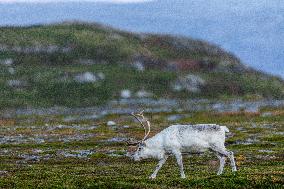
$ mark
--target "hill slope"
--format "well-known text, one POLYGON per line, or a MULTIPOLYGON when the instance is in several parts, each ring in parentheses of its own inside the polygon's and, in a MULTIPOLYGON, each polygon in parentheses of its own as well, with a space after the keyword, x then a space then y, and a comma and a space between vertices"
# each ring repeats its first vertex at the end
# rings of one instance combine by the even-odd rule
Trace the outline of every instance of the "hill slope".
POLYGON ((90 106, 104 103, 112 98, 120 98, 123 89, 122 96, 149 97, 158 98, 162 97, 181 98, 197 97, 202 98, 247 97, 284 98, 284 83, 281 79, 258 72, 243 65, 238 58, 215 45, 202 41, 188 38, 165 35, 141 34, 130 33, 97 24, 68 22, 60 24, 25 27, 0 27, 0 85, 1 89, 0 96, 0 107, 23 106, 52 106, 56 105, 71 106, 90 106))

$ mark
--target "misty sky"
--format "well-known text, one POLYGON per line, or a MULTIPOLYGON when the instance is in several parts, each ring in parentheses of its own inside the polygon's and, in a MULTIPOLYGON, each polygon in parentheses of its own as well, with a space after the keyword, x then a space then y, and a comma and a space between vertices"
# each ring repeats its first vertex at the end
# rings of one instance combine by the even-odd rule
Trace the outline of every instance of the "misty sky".
POLYGON ((140 3, 152 1, 154 0, 0 0, 0 3, 43 3, 66 2, 98 2, 115 3, 140 3))
POLYGON ((99 22, 128 30, 140 32, 150 32, 175 34, 189 36, 210 41, 232 52, 241 58, 243 62, 255 68, 284 77, 284 0, 158 0, 154 1, 134 0, 88 0, 76 2, 68 2, 73 0, 65 0, 66 2, 54 3, 55 0, 45 0, 39 1, 45 3, 15 3, 15 1, 22 2, 25 0, 0 0, 0 25, 26 25, 57 22, 68 20, 80 20, 92 22, 99 22), (53 1, 53 3, 49 3, 47 1, 53 1))

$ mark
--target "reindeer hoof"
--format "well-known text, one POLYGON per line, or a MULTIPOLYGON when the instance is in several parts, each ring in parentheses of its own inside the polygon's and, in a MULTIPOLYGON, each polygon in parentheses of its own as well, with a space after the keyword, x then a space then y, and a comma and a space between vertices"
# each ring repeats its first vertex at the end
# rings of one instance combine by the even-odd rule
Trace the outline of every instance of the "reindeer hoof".
POLYGON ((154 180, 156 177, 157 176, 150 176, 149 179, 154 180))

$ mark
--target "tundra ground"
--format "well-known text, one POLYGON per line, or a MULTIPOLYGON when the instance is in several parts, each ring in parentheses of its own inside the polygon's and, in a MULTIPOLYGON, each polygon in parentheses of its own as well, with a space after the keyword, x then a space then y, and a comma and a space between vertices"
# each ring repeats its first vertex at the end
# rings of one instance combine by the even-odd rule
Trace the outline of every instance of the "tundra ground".
POLYGON ((126 188, 250 188, 282 188, 284 183, 284 109, 264 109, 259 113, 223 113, 201 112, 196 113, 186 112, 179 113, 173 112, 165 114, 165 113, 148 114, 153 128, 151 136, 173 123, 215 123, 227 126, 230 130, 226 142, 226 146, 235 153, 238 171, 233 175, 227 162, 223 175, 219 176, 216 175, 218 164, 217 158, 209 152, 202 155, 196 155, 184 156, 186 179, 181 179, 175 160, 172 156, 160 171, 156 180, 147 179, 157 164, 156 160, 144 160, 140 162, 134 162, 125 156, 127 148, 125 140, 130 137, 139 139, 143 136, 144 132, 134 120, 127 115, 109 115, 98 120, 67 121, 63 116, 24 116, 0 120, 0 188, 126 188), (112 126, 105 125, 108 120, 114 120, 118 125, 112 126))

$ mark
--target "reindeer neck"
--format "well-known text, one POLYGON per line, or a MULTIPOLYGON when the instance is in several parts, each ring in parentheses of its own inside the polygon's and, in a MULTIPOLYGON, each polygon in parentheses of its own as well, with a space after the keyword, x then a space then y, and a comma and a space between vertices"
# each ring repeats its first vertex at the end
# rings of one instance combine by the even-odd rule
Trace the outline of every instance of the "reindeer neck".
POLYGON ((158 135, 155 135, 149 138, 144 141, 146 144, 147 145, 151 146, 155 145, 159 145, 161 143, 159 142, 160 140, 158 137, 158 135))

